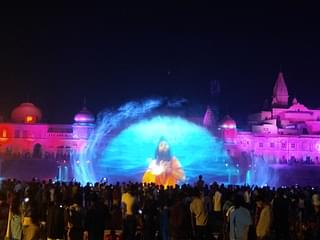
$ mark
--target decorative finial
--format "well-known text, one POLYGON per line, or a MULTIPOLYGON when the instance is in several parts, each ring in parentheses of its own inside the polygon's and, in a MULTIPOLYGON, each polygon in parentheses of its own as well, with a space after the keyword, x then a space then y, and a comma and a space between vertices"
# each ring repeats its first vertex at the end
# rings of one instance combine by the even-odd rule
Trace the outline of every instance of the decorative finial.
POLYGON ((220 82, 217 80, 211 80, 210 83, 210 93, 211 97, 215 97, 220 95, 221 88, 220 87, 220 82))
POLYGON ((84 95, 83 104, 83 108, 86 108, 87 102, 86 101, 86 97, 84 95))

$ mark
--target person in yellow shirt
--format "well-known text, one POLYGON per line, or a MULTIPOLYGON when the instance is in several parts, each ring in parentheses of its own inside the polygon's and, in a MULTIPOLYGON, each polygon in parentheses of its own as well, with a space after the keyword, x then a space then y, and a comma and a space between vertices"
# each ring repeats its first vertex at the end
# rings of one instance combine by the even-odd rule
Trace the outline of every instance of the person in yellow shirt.
POLYGON ((258 208, 262 209, 257 223, 256 230, 257 239, 260 240, 265 240, 269 238, 270 237, 271 227, 272 216, 272 212, 270 204, 266 201, 264 197, 260 196, 257 196, 256 201, 258 208))
POLYGON ((178 159, 171 155, 170 147, 167 141, 163 138, 161 138, 157 147, 155 155, 155 159, 151 161, 148 168, 143 176, 142 183, 154 183, 158 185, 162 185, 166 187, 169 186, 173 186, 177 184, 181 180, 185 180, 185 175, 180 163, 178 159))
POLYGON ((191 218, 192 228, 194 237, 198 240, 203 240, 207 239, 208 235, 207 222, 208 224, 208 213, 205 207, 205 205, 202 199, 201 200, 201 195, 200 191, 196 188, 194 190, 192 202, 190 204, 189 209, 190 207, 191 218))
POLYGON ((133 240, 135 235, 136 229, 135 207, 136 203, 136 199, 133 193, 133 191, 132 186, 127 186, 127 187, 126 191, 122 194, 121 200, 122 206, 123 226, 123 236, 124 240, 133 240))

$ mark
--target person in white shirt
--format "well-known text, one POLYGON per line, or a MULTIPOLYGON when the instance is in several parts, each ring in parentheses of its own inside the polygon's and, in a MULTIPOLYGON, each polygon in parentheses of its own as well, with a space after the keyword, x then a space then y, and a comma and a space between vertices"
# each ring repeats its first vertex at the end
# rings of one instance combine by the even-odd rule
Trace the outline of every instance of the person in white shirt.
POLYGON ((234 207, 230 213, 230 240, 247 240, 248 236, 249 228, 252 223, 252 219, 250 213, 248 209, 244 207, 244 200, 243 195, 238 194, 235 196, 234 203, 234 207))

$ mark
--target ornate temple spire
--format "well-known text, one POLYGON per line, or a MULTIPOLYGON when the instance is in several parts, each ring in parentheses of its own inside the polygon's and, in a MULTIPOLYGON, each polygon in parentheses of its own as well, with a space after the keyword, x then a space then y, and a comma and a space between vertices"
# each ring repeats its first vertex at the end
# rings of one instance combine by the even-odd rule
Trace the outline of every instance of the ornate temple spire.
POLYGON ((293 98, 292 103, 292 105, 300 104, 299 103, 298 101, 297 98, 293 98))
POLYGON ((279 72, 275 85, 273 91, 273 98, 272 105, 278 106, 282 106, 283 107, 288 105, 288 97, 289 99, 287 87, 282 72, 279 72))
POLYGON ((207 106, 207 109, 203 119, 203 126, 209 129, 213 129, 215 126, 215 120, 213 112, 211 108, 209 107, 211 106, 207 106))

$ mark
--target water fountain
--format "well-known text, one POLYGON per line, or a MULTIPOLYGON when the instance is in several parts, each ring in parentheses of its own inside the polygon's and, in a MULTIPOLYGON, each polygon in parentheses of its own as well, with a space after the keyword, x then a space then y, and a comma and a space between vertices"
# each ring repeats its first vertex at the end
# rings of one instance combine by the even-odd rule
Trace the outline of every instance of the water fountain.
POLYGON ((150 162, 155 158, 155 151, 160 138, 165 138, 170 146, 171 154, 180 161, 185 177, 181 182, 186 182, 193 183, 201 173, 207 181, 212 181, 229 182, 232 175, 237 175, 237 170, 233 167, 221 141, 216 138, 206 129, 201 126, 191 122, 184 118, 170 114, 163 114, 158 109, 164 106, 167 108, 178 108, 181 102, 169 103, 163 99, 150 99, 144 101, 127 103, 115 110, 107 110, 99 114, 96 128, 90 137, 87 145, 83 150, 79 159, 74 159, 73 164, 73 170, 76 180, 83 183, 99 181, 104 178, 107 178, 109 182, 124 181, 141 181, 144 173, 148 167, 150 162))

